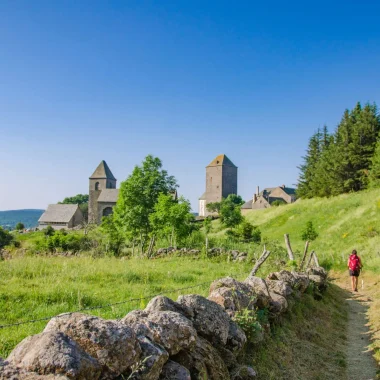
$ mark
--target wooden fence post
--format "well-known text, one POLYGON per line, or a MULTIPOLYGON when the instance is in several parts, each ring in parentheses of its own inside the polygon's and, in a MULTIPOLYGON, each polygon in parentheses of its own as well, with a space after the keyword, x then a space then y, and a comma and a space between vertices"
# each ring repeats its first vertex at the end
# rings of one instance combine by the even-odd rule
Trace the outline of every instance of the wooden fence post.
POLYGON ((303 267, 305 259, 306 259, 307 251, 308 251, 309 241, 306 241, 303 257, 299 267, 300 272, 301 271, 303 267))
POLYGON ((269 256, 270 255, 270 251, 267 251, 264 244, 264 250, 262 254, 255 264, 249 276, 255 276, 256 273, 260 267, 265 261, 269 256))
POLYGON ((287 234, 284 235, 285 241, 285 242, 289 258, 292 261, 294 261, 294 255, 290 244, 289 235, 287 234))

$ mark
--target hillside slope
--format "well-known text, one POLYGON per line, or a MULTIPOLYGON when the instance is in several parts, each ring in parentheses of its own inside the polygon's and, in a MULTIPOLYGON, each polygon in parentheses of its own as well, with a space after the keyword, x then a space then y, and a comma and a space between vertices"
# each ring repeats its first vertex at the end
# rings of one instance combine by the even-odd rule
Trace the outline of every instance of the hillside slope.
POLYGON ((18 222, 20 222, 24 224, 26 228, 36 227, 38 223, 38 220, 44 211, 39 209, 19 209, 21 210, 16 210, 0 211, 0 224, 3 228, 12 229, 15 227, 18 222))
POLYGON ((310 250, 314 249, 322 260, 333 265, 342 267, 346 262, 348 254, 355 248, 363 259, 365 267, 379 270, 380 256, 380 188, 356 193, 346 194, 331 198, 320 198, 304 200, 299 200, 293 204, 281 206, 263 210, 257 210, 249 212, 246 217, 249 222, 260 227, 264 239, 277 240, 283 245, 284 241, 283 235, 289 232, 293 251, 303 252, 304 244, 301 238, 301 234, 307 222, 311 220, 319 236, 310 246, 310 250))

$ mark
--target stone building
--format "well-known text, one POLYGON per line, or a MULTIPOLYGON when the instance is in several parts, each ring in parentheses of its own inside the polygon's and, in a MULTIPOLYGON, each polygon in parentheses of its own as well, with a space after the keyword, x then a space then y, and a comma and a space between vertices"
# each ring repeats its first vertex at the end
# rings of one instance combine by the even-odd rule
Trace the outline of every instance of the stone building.
POLYGON ((83 222, 83 214, 78 205, 76 204, 50 204, 44 213, 43 213, 38 222, 38 228, 44 229, 49 225, 55 229, 65 229, 72 228, 79 225, 83 222))
POLYGON ((106 162, 103 159, 89 179, 89 202, 88 206, 89 220, 90 223, 101 223, 102 217, 112 214, 113 208, 116 204, 118 197, 119 191, 116 187, 117 180, 116 179, 109 168, 106 162))
POLYGON ((253 196, 252 199, 243 204, 241 208, 241 211, 243 215, 252 210, 259 209, 263 209, 271 207, 272 203, 276 201, 282 201, 288 203, 292 203, 296 201, 296 189, 287 187, 284 185, 272 188, 267 188, 260 192, 258 186, 257 191, 253 196))
POLYGON ((207 216, 210 214, 205 207, 208 203, 219 202, 224 198, 231 194, 237 194, 237 175, 238 169, 226 155, 222 154, 216 157, 206 168, 206 191, 199 199, 199 216, 207 216))

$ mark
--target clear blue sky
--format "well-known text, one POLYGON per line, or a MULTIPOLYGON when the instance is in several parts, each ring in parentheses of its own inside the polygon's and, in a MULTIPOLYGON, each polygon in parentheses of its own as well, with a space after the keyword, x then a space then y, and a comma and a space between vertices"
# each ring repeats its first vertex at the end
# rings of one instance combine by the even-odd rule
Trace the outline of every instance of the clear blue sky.
POLYGON ((238 192, 247 200, 257 187, 296 184, 299 165, 310 135, 325 123, 334 130, 345 108, 352 108, 357 101, 380 103, 380 1, 274 1, 270 2, 202 1, 38 1, 1 0, 0 5, 0 209, 43 208, 68 196, 87 192, 88 178, 101 160, 105 159, 120 183, 148 153, 160 157, 169 173, 177 177, 181 193, 190 200, 196 212, 198 198, 205 190, 205 167, 217 154, 224 153, 239 167, 238 192))

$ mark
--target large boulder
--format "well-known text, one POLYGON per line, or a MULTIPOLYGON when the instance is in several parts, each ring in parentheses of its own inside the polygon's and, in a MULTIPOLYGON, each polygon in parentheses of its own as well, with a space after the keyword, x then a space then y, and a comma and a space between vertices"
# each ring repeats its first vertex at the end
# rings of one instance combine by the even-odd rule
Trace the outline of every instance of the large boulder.
POLYGON ((293 276, 291 272, 284 270, 279 271, 281 272, 274 272, 270 273, 267 277, 268 280, 278 280, 282 281, 286 283, 291 287, 294 287, 295 283, 296 285, 296 280, 294 276, 293 276))
POLYGON ((309 277, 307 274, 301 272, 297 272, 293 271, 292 274, 294 277, 296 281, 294 288, 302 292, 303 294, 307 289, 308 287, 310 282, 309 277))
POLYGON ((180 304, 191 309, 193 312, 192 322, 199 335, 200 335, 216 345, 226 345, 229 333, 230 323, 230 318, 224 309, 218 304, 199 295, 185 295, 179 297, 177 301, 180 304))
POLYGON ((158 379, 164 365, 167 361, 169 357, 168 352, 162 347, 154 343, 144 336, 139 336, 138 339, 142 350, 141 361, 135 364, 132 374, 127 379, 134 380, 154 380, 158 379))
POLYGON ((226 348, 237 355, 243 348, 247 342, 247 338, 245 333, 244 332, 234 321, 230 320, 229 327, 228 336, 227 341, 226 348))
POLYGON ((280 314, 285 312, 286 311, 288 307, 288 303, 285 297, 284 297, 279 294, 272 292, 270 292, 271 298, 272 298, 269 309, 272 313, 276 314, 280 314))
POLYGON ((182 314, 188 318, 194 317, 193 316, 193 312, 191 309, 179 304, 171 299, 167 297, 163 296, 156 296, 150 301, 144 310, 144 312, 149 313, 159 311, 173 311, 182 314))
POLYGON ((173 357, 174 360, 189 370, 191 375, 191 379, 204 380, 202 379, 217 380, 225 380, 230 378, 227 366, 215 348, 206 340, 198 336, 195 347, 191 351, 183 350, 173 357))
POLYGON ((191 378, 189 370, 175 361, 169 360, 164 366, 162 370, 160 375, 159 380, 191 380, 191 378))
POLYGON ((265 280, 259 277, 253 276, 249 276, 245 279, 244 283, 250 286, 253 290, 257 296, 257 306, 262 309, 266 308, 269 306, 271 299, 269 292, 268 287, 265 280))
POLYGON ((190 349, 195 344, 197 333, 193 326, 192 322, 179 313, 171 311, 158 311, 148 313, 144 311, 132 311, 123 318, 121 322, 131 327, 137 335, 141 335, 146 336, 156 343, 161 344, 170 355, 174 355, 183 349, 190 349))
POLYGON ((280 280, 273 280, 267 279, 266 282, 267 283, 270 294, 275 293, 282 296, 283 297, 287 298, 288 297, 292 294, 293 291, 289 284, 285 282, 280 280))
POLYGON ((73 379, 84 379, 91 380, 100 378, 101 370, 101 366, 98 361, 87 353, 73 340, 68 336, 61 332, 53 331, 51 332, 46 332, 25 338, 22 342, 18 344, 8 357, 7 361, 12 365, 31 372, 35 372, 42 375, 52 374, 57 375, 63 375, 73 379))
POLYGON ((141 352, 140 346, 133 330, 127 326, 117 321, 106 320, 93 316, 77 313, 72 314, 64 314, 51 319, 45 328, 44 332, 63 332, 80 345, 82 349, 97 359, 99 363, 103 366, 102 378, 113 378, 123 373, 138 360, 141 352))
POLYGON ((230 316, 234 316, 236 312, 245 309, 254 310, 257 300, 256 295, 251 287, 230 277, 215 280, 210 287, 210 293, 208 299, 213 301, 222 306, 230 316))

